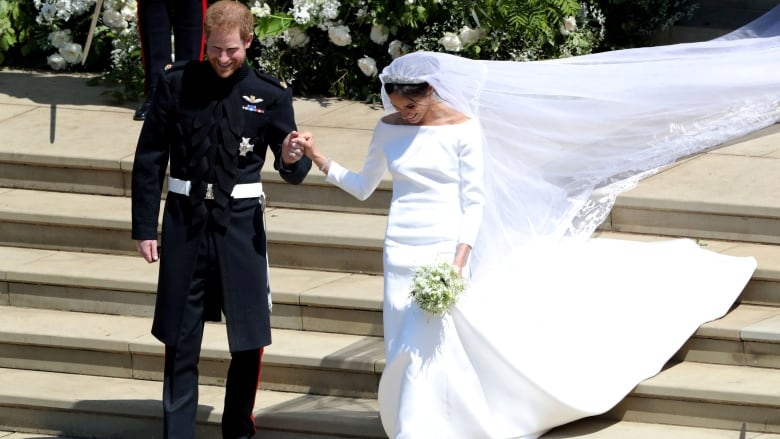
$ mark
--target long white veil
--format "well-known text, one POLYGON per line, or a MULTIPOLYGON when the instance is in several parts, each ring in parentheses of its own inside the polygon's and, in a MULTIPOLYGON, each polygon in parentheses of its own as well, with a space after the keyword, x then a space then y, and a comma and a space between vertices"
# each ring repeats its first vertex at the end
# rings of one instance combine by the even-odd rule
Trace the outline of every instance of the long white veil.
MULTIPOLYGON (((606 217, 619 193, 634 186, 638 180, 659 167, 777 122, 780 118, 780 7, 775 8, 761 18, 723 37, 705 42, 632 49, 554 60, 527 62, 477 61, 442 53, 416 52, 395 59, 380 75, 382 81, 424 80, 432 84, 442 99, 463 113, 479 119, 484 135, 486 184, 489 198, 477 244, 471 257, 474 277, 519 246, 567 237, 587 238, 606 217)), ((393 109, 382 90, 385 109, 393 109)))

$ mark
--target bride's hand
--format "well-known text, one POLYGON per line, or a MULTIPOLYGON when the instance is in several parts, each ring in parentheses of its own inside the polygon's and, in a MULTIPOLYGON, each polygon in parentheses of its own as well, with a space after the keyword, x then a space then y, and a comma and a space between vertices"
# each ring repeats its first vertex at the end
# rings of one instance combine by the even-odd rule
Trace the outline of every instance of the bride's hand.
POLYGON ((451 264, 455 270, 459 278, 462 278, 462 269, 463 267, 458 265, 454 263, 451 264))

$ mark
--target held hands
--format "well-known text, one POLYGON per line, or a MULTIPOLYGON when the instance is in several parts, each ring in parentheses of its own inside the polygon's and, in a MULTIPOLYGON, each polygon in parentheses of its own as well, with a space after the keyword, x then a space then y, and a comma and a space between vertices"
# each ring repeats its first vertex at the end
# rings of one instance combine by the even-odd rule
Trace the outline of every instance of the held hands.
POLYGON ((315 166, 320 169, 323 173, 327 174, 331 160, 317 149, 312 139, 308 142, 302 143, 304 150, 304 155, 311 159, 315 166))
POLYGON ((287 135, 282 144, 282 159, 285 164, 293 164, 300 160, 304 155, 305 148, 308 146, 309 148, 313 147, 313 141, 312 134, 308 132, 300 133, 296 131, 292 131, 287 135))
POLYGON ((136 240, 136 247, 139 253, 148 263, 152 263, 157 262, 159 258, 157 240, 136 240))

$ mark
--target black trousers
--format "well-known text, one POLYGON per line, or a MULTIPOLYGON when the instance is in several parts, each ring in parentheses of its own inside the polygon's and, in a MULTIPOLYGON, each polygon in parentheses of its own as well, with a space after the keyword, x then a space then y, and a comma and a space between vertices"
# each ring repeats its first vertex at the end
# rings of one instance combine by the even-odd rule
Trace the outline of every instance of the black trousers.
MULTIPOLYGON (((164 418, 164 439, 193 439, 195 435, 196 416, 198 403, 198 366, 204 327, 204 314, 206 301, 221 300, 216 294, 219 290, 219 267, 212 233, 207 233, 200 248, 195 272, 192 281, 180 332, 176 346, 166 346, 165 355, 163 398, 164 418)), ((231 353, 231 360, 227 376, 222 425, 223 439, 236 439, 244 436, 252 437, 256 431, 253 414, 256 392, 259 385, 263 348, 231 353)))
POLYGON ((204 46, 203 23, 208 0, 137 0, 138 27, 145 77, 145 88, 147 96, 151 96, 164 67, 172 61, 172 54, 176 61, 196 59, 202 59, 204 46), (172 32, 174 41, 172 46, 171 39, 172 32))

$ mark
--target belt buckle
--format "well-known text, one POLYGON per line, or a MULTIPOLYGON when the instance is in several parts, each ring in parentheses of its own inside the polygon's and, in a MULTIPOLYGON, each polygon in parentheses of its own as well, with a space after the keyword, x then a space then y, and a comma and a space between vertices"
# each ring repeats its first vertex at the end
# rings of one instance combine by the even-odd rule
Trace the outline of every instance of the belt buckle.
POLYGON ((204 198, 204 199, 209 200, 213 200, 214 198, 213 184, 212 183, 208 183, 206 188, 206 192, 204 198))

